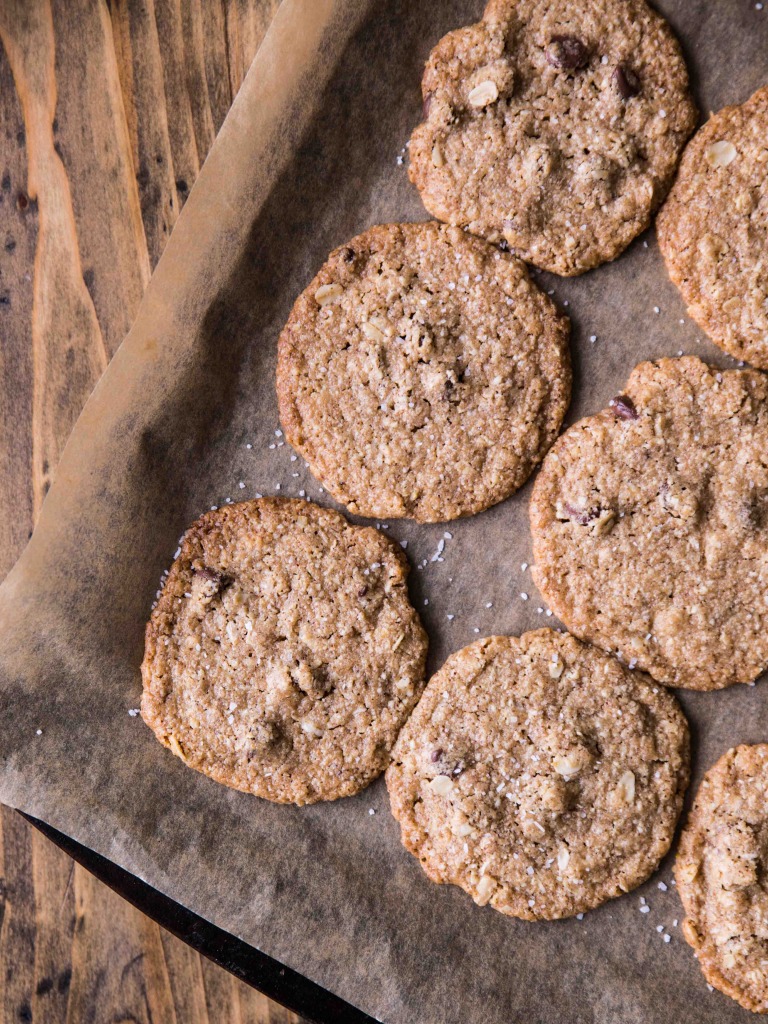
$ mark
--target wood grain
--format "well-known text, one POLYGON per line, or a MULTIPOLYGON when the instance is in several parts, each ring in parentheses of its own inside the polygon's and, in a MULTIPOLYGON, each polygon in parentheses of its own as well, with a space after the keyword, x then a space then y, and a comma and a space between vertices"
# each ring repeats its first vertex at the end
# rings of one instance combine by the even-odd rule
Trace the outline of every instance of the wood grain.
MULTIPOLYGON (((68 435, 87 396, 130 326, 147 282, 210 147, 280 0, 53 0, 0 0, 0 485, 0 578, 9 570, 27 540, 68 435)), ((7 808, 0 808, 0 1003, 3 1023, 93 1024, 125 1022, 175 1024, 293 1024, 299 1019, 195 953, 93 878, 7 808)))

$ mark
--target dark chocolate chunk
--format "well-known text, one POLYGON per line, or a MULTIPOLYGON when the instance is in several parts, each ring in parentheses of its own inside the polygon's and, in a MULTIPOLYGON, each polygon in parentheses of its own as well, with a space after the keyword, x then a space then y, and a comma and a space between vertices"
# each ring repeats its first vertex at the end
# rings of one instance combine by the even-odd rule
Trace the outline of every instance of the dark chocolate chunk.
POLYGON ((548 63, 555 68, 570 71, 574 71, 582 68, 587 64, 589 57, 589 52, 585 44, 575 36, 565 35, 554 35, 545 50, 545 56, 548 63))
POLYGON ((597 517, 597 512, 590 509, 580 509, 568 503, 564 503, 563 508, 570 520, 580 525, 588 525, 591 521, 597 517))
POLYGON ((612 80, 621 98, 626 101, 640 93, 641 89, 640 79, 634 71, 626 65, 620 63, 614 70, 612 76, 612 80))
POLYGON ((624 395, 620 395, 610 400, 609 407, 617 419, 629 421, 638 419, 639 415, 633 402, 630 398, 624 395))

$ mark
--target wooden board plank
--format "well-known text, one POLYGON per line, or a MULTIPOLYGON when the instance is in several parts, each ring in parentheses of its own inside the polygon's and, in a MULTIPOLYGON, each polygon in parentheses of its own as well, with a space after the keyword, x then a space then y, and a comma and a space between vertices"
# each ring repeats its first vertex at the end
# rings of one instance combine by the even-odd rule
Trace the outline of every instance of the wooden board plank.
POLYGON ((15 89, 9 61, 0 43, 0 218, 0 480, 3 484, 0 488, 0 579, 5 576, 29 537, 33 523, 32 450, 32 397, 33 385, 31 312, 32 308, 34 259, 37 242, 37 212, 27 201, 25 133, 21 108, 15 89))
POLYGON ((0 975, 1 1005, 3 1024, 14 1024, 32 1020, 32 994, 35 982, 34 974, 36 931, 35 899, 33 883, 31 834, 24 826, 23 820, 3 807, 2 812, 2 834, 0 841, 2 876, 0 883, 0 948, 12 951, 13 956, 3 956, 0 975))
POLYGON ((179 203, 176 190, 164 90, 163 66, 153 0, 145 0, 140 4, 126 0, 112 0, 111 17, 114 35, 121 40, 118 73, 124 93, 131 88, 131 104, 135 113, 135 137, 132 141, 135 178, 140 190, 140 203, 150 264, 153 268, 159 259, 179 212, 179 203))
MULTIPOLYGON (((44 1021, 48 1024, 65 1024, 72 976, 71 949, 76 921, 74 884, 75 864, 68 857, 40 835, 30 830, 32 840, 33 883, 35 900, 35 938, 34 983, 32 987, 32 1021, 44 1021)), ((26 823, 17 818, 27 829, 26 823)))
POLYGON ((198 174, 207 150, 199 154, 195 132, 192 105, 187 85, 187 50, 183 30, 181 8, 177 0, 155 0, 154 6, 158 37, 163 43, 163 73, 166 108, 173 113, 168 120, 169 139, 177 198, 181 208, 198 174))
POLYGON ((27 5, 21 0, 9 0, 0 7, 0 36, 10 63, 24 118, 28 165, 26 202, 37 205, 38 231, 33 284, 32 329, 33 386, 32 421, 33 456, 32 475, 35 514, 39 510, 64 443, 84 403, 107 364, 107 355, 91 297, 83 280, 69 182, 54 143, 53 131, 56 103, 53 23, 49 4, 40 2, 27 5))
POLYGON ((159 214, 144 222, 130 141, 110 19, 104 5, 87 0, 52 0, 52 15, 55 44, 55 144, 69 183, 76 238, 84 280, 92 300, 107 353, 112 356, 130 327, 152 270, 146 244, 159 214))

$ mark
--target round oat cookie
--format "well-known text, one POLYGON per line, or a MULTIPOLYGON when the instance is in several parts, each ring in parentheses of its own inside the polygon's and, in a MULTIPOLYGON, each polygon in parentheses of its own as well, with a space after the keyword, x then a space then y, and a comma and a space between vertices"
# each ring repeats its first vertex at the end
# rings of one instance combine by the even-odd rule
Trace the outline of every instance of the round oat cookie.
POLYGON ((681 837, 675 868, 677 887, 687 915, 682 933, 694 949, 707 982, 750 1010, 768 1014, 768 744, 732 748, 708 771, 699 790, 681 837))
POLYGON ((489 0, 482 21, 447 34, 432 51, 423 78, 425 121, 415 129, 410 142, 410 177, 430 214, 496 242, 503 239, 524 259, 540 267, 570 277, 614 258, 649 224, 651 215, 670 188, 683 146, 695 126, 697 116, 680 47, 667 23, 642 0, 489 0))
POLYGON ((535 563, 534 580, 556 614, 573 633, 623 657, 665 684, 707 691, 754 680, 768 665, 768 376, 754 370, 719 371, 692 357, 641 363, 631 374, 624 393, 599 414, 581 420, 562 435, 547 457, 533 489, 530 509, 535 563))
POLYGON ((498 636, 480 640, 452 655, 428 684, 418 706, 399 736, 386 777, 393 814, 400 821, 403 845, 417 857, 431 880, 459 885, 480 905, 488 903, 503 913, 530 920, 562 918, 589 910, 641 884, 653 871, 670 846, 689 776, 689 741, 687 723, 674 697, 650 679, 568 635, 542 628, 519 637, 498 636))
POLYGON ((715 114, 694 137, 684 153, 678 177, 657 221, 659 242, 670 276, 681 292, 692 318, 729 354, 768 370, 768 140, 768 86, 758 90, 744 105, 728 107, 715 114))
POLYGON ((522 262, 461 230, 433 223, 375 226, 333 252, 305 292, 298 298, 279 342, 277 381, 280 417, 287 438, 331 494, 357 514, 380 518, 410 517, 420 522, 438 522, 474 514, 504 499, 521 486, 556 437, 570 398, 569 322, 530 280, 522 262))
POLYGON ((146 631, 141 715, 160 740, 191 767, 224 784, 278 802, 304 804, 351 795, 368 785, 388 765, 390 749, 423 689, 427 638, 405 590, 408 566, 400 547, 375 530, 351 525, 339 514, 304 501, 271 498, 230 505, 205 514, 186 532, 146 631))

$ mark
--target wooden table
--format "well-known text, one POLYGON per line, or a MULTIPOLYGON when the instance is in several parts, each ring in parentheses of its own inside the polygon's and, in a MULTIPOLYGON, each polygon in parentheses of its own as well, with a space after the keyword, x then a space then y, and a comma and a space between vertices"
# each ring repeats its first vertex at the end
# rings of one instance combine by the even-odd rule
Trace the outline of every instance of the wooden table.
MULTIPOLYGON (((0 579, 7 573, 28 539, 66 439, 88 395, 129 328, 152 270, 280 0, 0 0, 0 482, 0 579)), ((209 962, 101 884, 10 809, 0 808, 0 990, 3 1022, 141 1022, 167 1024, 287 1024, 299 1019, 209 962)))

